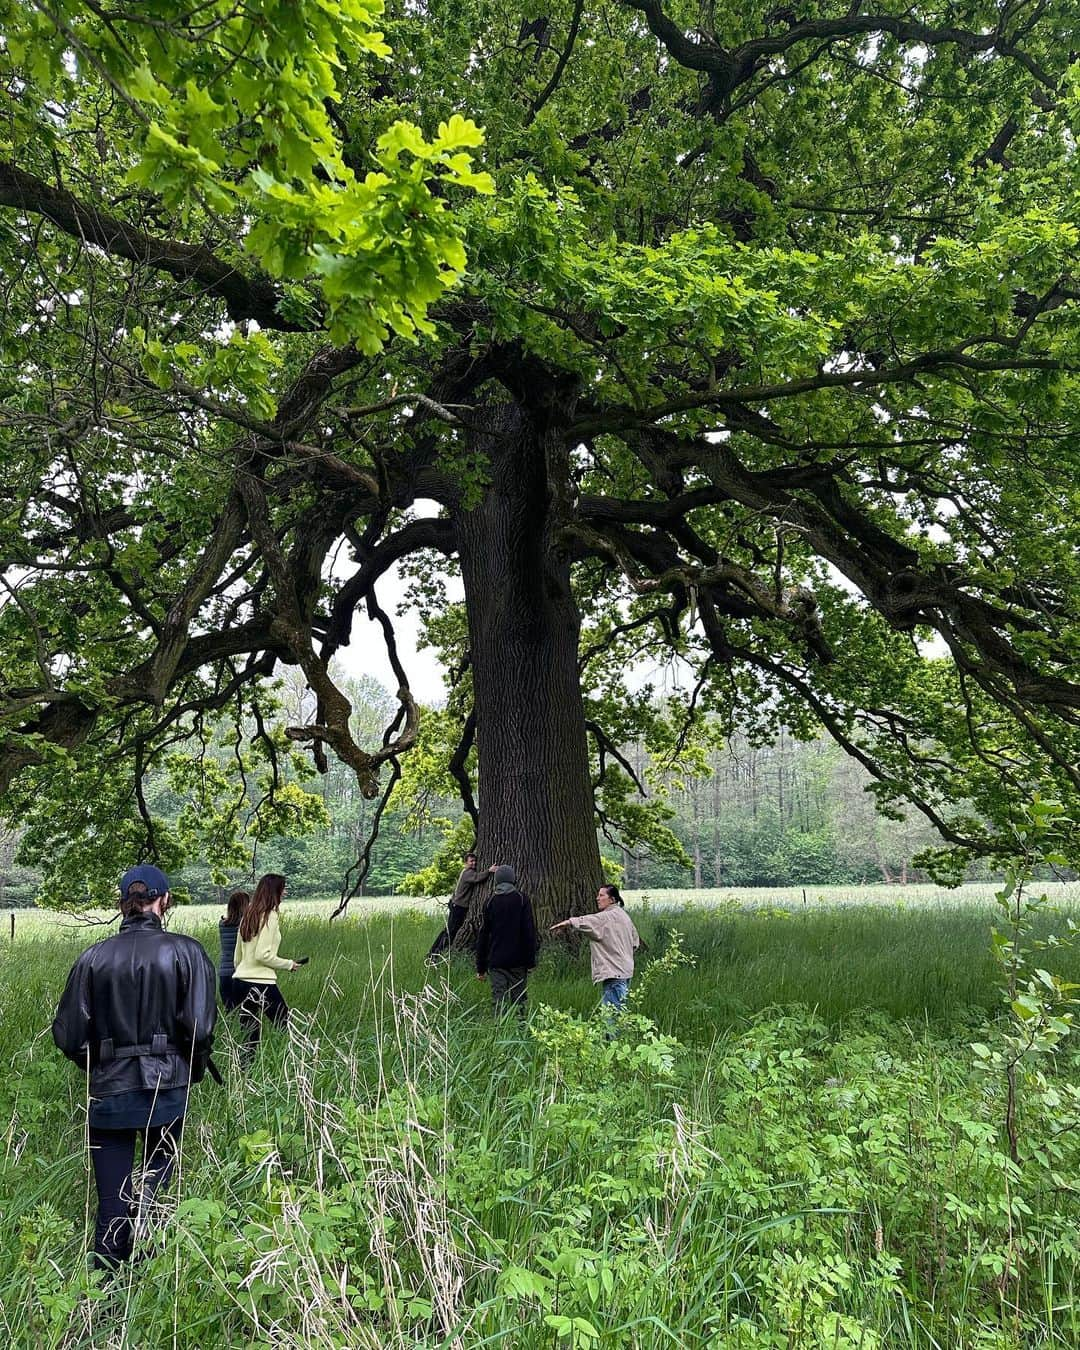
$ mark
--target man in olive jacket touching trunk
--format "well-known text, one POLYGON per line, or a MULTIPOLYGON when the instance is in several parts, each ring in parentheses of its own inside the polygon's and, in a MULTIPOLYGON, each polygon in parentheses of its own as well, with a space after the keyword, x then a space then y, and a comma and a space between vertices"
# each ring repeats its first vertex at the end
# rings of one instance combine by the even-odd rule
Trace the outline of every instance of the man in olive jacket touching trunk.
POLYGON ((437 965, 441 957, 448 955, 458 932, 466 920, 474 890, 487 879, 487 873, 479 872, 477 855, 471 851, 465 857, 463 867, 448 905, 447 923, 434 942, 427 956, 427 965, 437 965))

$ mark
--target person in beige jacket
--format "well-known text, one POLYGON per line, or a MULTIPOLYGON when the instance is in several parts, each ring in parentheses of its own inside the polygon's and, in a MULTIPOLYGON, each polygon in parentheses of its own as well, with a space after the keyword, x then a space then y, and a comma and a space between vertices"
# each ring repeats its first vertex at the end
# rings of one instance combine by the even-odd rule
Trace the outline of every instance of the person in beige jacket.
POLYGON ((551 926, 551 932, 571 928, 583 933, 590 940, 592 981, 602 985, 602 1005, 621 1010, 634 972, 634 953, 640 946, 640 936, 625 909, 623 900, 616 885, 601 885, 596 898, 598 913, 591 915, 571 918, 551 926))

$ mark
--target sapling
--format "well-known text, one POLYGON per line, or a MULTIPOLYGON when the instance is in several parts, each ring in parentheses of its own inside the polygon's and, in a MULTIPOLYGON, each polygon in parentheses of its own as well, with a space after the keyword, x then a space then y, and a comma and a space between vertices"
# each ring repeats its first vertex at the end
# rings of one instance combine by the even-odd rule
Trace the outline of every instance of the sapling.
POLYGON ((1036 797, 1024 809, 1016 834, 1017 850, 1006 869, 1001 888, 994 894, 1002 922, 992 930, 993 949, 1002 974, 1002 994, 1009 1016, 1004 1029, 996 1036, 996 1045, 978 1042, 972 1048, 987 1068, 1003 1073, 1006 1084, 1006 1131, 1011 1162, 1020 1162, 1018 1111, 1019 1070, 1024 1063, 1033 1066, 1036 1084, 1045 1085, 1044 1075, 1036 1066, 1040 1058, 1053 1054, 1072 1030, 1078 984, 1070 983, 1035 964, 1039 951, 1070 946, 1076 929, 1073 919, 1065 918, 1065 934, 1042 939, 1035 937, 1038 921, 1050 906, 1046 893, 1034 895, 1029 891, 1036 871, 1042 865, 1065 866, 1068 862, 1057 850, 1063 827, 1069 823, 1059 803, 1036 797))
MULTIPOLYGON (((992 929, 993 950, 1000 967, 1007 1018, 990 1043, 977 1043, 971 1047, 990 1072, 1004 1076, 1006 1088, 1005 1126, 1009 1156, 1017 1176, 1021 1161, 1018 1107, 1022 1067, 1028 1067, 1032 1087, 1045 1096, 1048 1084, 1040 1064, 1055 1053, 1072 1030, 1077 986, 1035 964, 1038 952, 1070 945, 1076 924, 1066 917, 1064 936, 1036 937, 1037 926, 1049 903, 1046 893, 1034 894, 1029 890, 1039 866, 1066 866, 1066 860, 1057 850, 1064 826, 1069 823, 1059 803, 1036 797, 1024 808, 1016 832, 1016 851, 1005 871, 1003 882, 995 897, 1002 923, 992 929)), ((1008 1211, 1008 1242, 998 1284, 1003 1297, 1011 1280, 1014 1294, 1013 1314, 1018 1324, 1020 1316, 1019 1250, 1015 1219, 1027 1209, 1012 1193, 1012 1178, 1006 1168, 1005 1180, 1008 1211)))

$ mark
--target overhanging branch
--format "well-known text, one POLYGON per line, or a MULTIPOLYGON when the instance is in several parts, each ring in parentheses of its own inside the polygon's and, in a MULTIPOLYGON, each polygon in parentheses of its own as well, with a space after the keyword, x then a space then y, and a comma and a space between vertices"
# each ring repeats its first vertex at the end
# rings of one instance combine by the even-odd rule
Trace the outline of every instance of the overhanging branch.
POLYGON ((888 14, 860 14, 858 2, 843 16, 795 21, 782 32, 751 39, 733 48, 725 47, 709 34, 699 31, 694 39, 666 14, 660 0, 622 0, 625 5, 642 13, 653 33, 681 66, 709 75, 716 99, 723 99, 748 80, 772 57, 782 55, 798 44, 887 34, 904 43, 932 48, 953 45, 972 55, 995 52, 1018 63, 1040 84, 1055 94, 1059 83, 1033 56, 1011 40, 999 27, 985 33, 949 25, 935 26, 904 16, 888 14))
POLYGON ((0 162, 0 206, 45 217, 70 237, 95 246, 111 256, 166 273, 181 282, 194 283, 202 292, 224 301, 229 317, 235 321, 256 320, 260 327, 282 331, 305 331, 305 326, 284 318, 278 311, 280 293, 267 277, 247 277, 237 268, 219 258, 205 246, 155 238, 123 220, 79 199, 66 189, 54 187, 9 162, 0 162))

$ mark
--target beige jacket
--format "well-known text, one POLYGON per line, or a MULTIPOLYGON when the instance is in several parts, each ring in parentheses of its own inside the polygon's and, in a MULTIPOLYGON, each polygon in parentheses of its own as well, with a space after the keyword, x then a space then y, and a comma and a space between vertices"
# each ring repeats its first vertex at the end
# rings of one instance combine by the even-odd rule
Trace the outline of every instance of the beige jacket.
POLYGON ((587 936, 591 944, 592 980, 598 983, 608 979, 630 979, 634 972, 634 952, 640 945, 640 938, 632 921, 622 906, 616 904, 590 915, 570 919, 571 926, 587 936))

